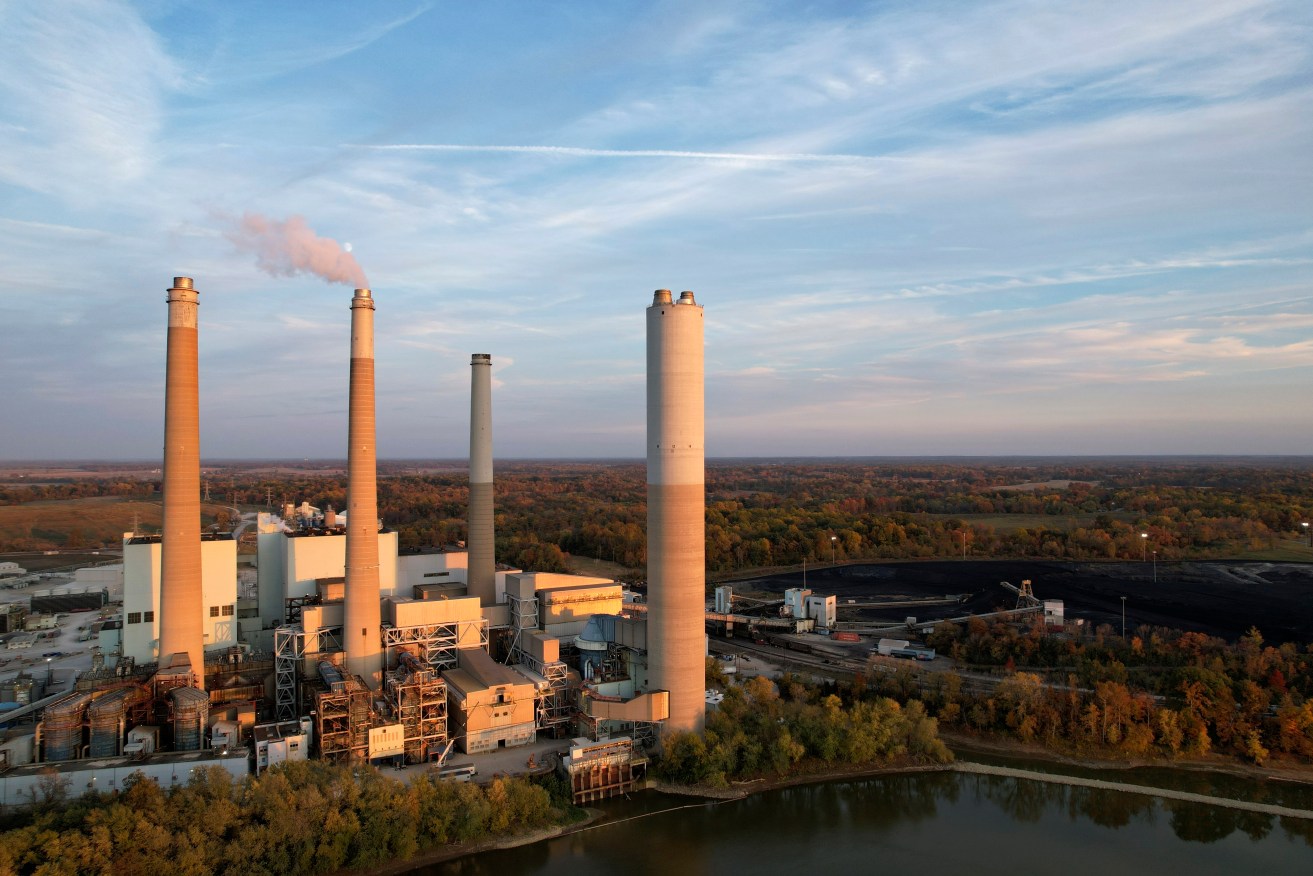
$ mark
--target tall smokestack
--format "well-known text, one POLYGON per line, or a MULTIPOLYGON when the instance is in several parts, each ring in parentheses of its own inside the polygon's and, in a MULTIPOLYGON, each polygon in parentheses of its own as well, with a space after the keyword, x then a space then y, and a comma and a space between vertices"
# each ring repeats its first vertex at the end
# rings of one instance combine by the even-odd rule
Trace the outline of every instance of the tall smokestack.
POLYGON ((204 640, 202 615, 200 477, 198 379, 198 296, 189 277, 175 277, 173 287, 168 290, 168 314, 163 477, 163 521, 161 573, 159 659, 161 668, 187 658, 200 686, 204 688, 204 640))
POLYGON ((347 671, 362 677, 371 689, 377 689, 381 681, 382 666, 376 468, 374 370, 374 303, 369 289, 356 289, 351 305, 351 360, 350 364, 346 555, 343 641, 347 671))
POLYGON ((470 471, 468 523, 468 594, 479 598, 482 605, 491 605, 496 601, 495 581, 492 432, 491 401, 491 358, 489 354, 472 354, 471 414, 470 419, 470 471))
POLYGON ((668 731, 697 731, 704 726, 704 660, 705 529, 703 309, 687 291, 674 303, 668 290, 657 290, 647 313, 647 466, 648 520, 647 527, 649 672, 651 687, 669 691, 668 731))

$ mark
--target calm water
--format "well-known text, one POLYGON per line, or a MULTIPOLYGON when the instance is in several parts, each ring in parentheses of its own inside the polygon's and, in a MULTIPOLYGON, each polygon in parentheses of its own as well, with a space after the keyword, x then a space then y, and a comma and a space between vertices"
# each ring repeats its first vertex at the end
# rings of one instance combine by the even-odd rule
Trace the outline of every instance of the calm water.
POLYGON ((606 806, 607 817, 617 820, 580 833, 520 848, 483 854, 418 871, 424 874, 582 876, 623 873, 629 876, 685 876, 851 874, 884 872, 994 874, 1012 876, 1029 873, 1100 874, 1313 874, 1313 823, 1134 795, 996 777, 935 773, 831 783, 779 790, 739 801, 689 806, 691 800, 647 793, 606 806))

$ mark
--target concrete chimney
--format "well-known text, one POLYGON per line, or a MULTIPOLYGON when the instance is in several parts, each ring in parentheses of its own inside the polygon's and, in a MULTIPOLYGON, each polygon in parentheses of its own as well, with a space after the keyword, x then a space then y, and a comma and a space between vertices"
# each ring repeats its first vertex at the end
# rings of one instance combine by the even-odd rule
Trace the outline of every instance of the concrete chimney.
POLYGON ((346 557, 343 642, 347 671, 362 677, 370 689, 377 689, 381 683, 382 667, 378 534, 374 373, 374 304, 370 289, 356 289, 351 305, 351 353, 349 400, 346 557))
POLYGON ((687 291, 674 304, 669 290, 657 290, 647 313, 647 469, 648 519, 647 526, 649 675, 651 688, 668 690, 670 712, 665 731, 697 731, 703 727, 705 706, 704 678, 705 522, 704 379, 703 309, 687 291))
POLYGON ((161 668, 188 660, 200 687, 204 688, 204 652, 201 537, 198 377, 198 296, 189 277, 175 277, 173 287, 168 290, 168 313, 163 476, 163 521, 161 571, 159 659, 161 668))
POLYGON ((472 353, 471 411, 470 418, 470 458, 468 526, 468 595, 479 597, 481 605, 495 604, 495 565, 491 396, 491 355, 472 353))

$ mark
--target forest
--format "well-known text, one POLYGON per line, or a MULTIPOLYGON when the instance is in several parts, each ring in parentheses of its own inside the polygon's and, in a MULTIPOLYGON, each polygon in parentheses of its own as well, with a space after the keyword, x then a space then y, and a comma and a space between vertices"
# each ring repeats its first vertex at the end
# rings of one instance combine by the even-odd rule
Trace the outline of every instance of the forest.
POLYGON ((9 818, 0 837, 0 873, 81 874, 136 876, 231 874, 245 876, 328 873, 347 868, 366 870, 443 846, 571 823, 585 814, 567 803, 569 792, 561 780, 549 779, 543 784, 520 778, 496 778, 486 785, 439 780, 430 772, 403 784, 367 766, 341 766, 319 761, 286 763, 257 776, 236 780, 220 766, 198 770, 189 783, 166 790, 148 778, 129 779, 122 790, 71 797, 53 770, 35 806, 9 818))
MULTIPOLYGON (((1086 560, 1139 558, 1147 532, 1160 560, 1254 556, 1313 560, 1313 550, 1300 550, 1313 514, 1313 464, 1305 459, 1016 461, 1009 461, 712 460, 707 463, 706 562, 711 576, 811 562, 970 556, 1086 560)), ((566 571, 570 554, 613 562, 640 579, 645 566, 646 470, 639 462, 506 462, 498 465, 496 487, 498 557, 529 571, 566 571)), ((386 524, 398 530, 402 549, 463 542, 468 491, 465 472, 453 465, 438 473, 417 474, 415 464, 381 464, 378 509, 386 524)), ((335 470, 272 475, 236 464, 206 469, 211 492, 248 511, 303 501, 322 508, 345 506, 345 477, 335 470)), ((0 506, 90 496, 158 497, 159 482, 91 478, 74 482, 0 486, 0 506)), ((0 551, 61 547, 58 534, 24 535, 0 531, 0 551)))
POLYGON ((707 684, 724 690, 724 700, 714 709, 709 709, 703 733, 678 732, 665 741, 658 769, 660 778, 681 784, 722 787, 732 780, 762 776, 778 777, 842 764, 846 768, 893 763, 947 763, 953 756, 938 737, 935 720, 927 715, 921 702, 912 699, 904 706, 890 698, 866 693, 842 698, 794 676, 783 678, 778 686, 765 676, 754 676, 740 685, 729 685, 713 660, 708 658, 707 684))
POLYGON ((946 728, 1011 735, 1020 741, 1073 750, 1093 750, 1132 757, 1225 755, 1261 765, 1273 756, 1304 763, 1313 762, 1313 649, 1289 644, 1269 645, 1254 628, 1235 643, 1193 632, 1142 627, 1125 642, 1105 628, 1086 640, 1048 635, 1039 622, 1027 629, 973 618, 966 624, 940 623, 928 643, 957 660, 965 671, 1001 670, 1004 677, 988 696, 966 691, 957 673, 937 673, 921 678, 902 666, 889 673, 874 665, 852 683, 857 689, 921 703, 946 728))

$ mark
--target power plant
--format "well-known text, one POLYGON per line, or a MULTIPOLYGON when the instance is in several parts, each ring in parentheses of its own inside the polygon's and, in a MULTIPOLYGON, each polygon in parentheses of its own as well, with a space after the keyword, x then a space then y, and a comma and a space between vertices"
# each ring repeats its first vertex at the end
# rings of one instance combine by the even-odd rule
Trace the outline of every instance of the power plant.
POLYGON ((641 603, 611 579, 518 570, 495 563, 490 353, 471 355, 468 547, 403 552, 378 516, 374 347, 375 299, 370 289, 356 288, 351 300, 346 515, 302 504, 259 515, 256 530, 257 598, 244 603, 238 594, 236 545, 230 533, 202 533, 198 383, 198 297, 190 278, 178 277, 168 290, 163 535, 124 534, 123 608, 112 649, 114 660, 97 659, 67 692, 46 696, 7 713, 5 722, 36 718, 32 733, 11 730, 0 746, 0 757, 10 768, 0 806, 22 798, 48 766, 112 786, 131 771, 177 782, 178 764, 217 763, 235 774, 261 769, 311 754, 338 761, 441 763, 455 748, 469 754, 531 743, 541 736, 575 741, 563 763, 579 801, 622 793, 644 774, 643 746, 659 744, 664 731, 701 729, 705 699, 703 309, 691 294, 659 290, 647 312, 647 442, 649 603, 641 603))

